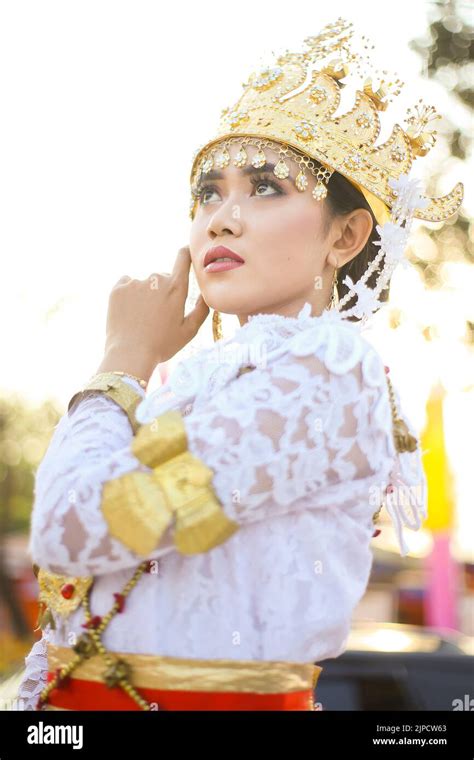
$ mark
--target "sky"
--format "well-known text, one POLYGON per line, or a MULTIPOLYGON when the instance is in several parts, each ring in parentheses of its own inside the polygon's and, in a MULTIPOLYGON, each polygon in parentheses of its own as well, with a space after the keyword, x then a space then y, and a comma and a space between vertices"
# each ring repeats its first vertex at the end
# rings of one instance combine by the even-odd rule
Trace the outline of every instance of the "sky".
MULTIPOLYGON (((419 56, 408 48, 408 41, 426 34, 429 2, 401 0, 382 9, 379 2, 338 0, 331 4, 331 14, 306 0, 293 0, 291 8, 270 2, 241 2, 229 7, 207 0, 194 4, 97 0, 29 2, 18 0, 0 6, 0 97, 3 109, 0 148, 0 245, 3 275, 0 281, 0 312, 3 350, 0 387, 2 394, 15 393, 34 405, 49 397, 64 408, 71 395, 95 373, 103 355, 108 296, 115 282, 124 274, 141 279, 156 271, 170 272, 179 248, 189 243, 189 174, 193 152, 215 132, 221 110, 235 102, 249 73, 284 49, 299 49, 305 37, 316 34, 323 25, 344 16, 373 41, 384 65, 406 82, 403 105, 412 105, 422 95, 461 123, 467 118, 438 85, 420 79, 423 64, 419 56)), ((212 340, 210 317, 199 333, 198 345, 208 345, 212 340)), ((407 404, 416 416, 421 399, 408 393, 407 404)), ((465 176, 447 177, 443 192, 465 176)), ((237 319, 225 317, 224 328, 237 329, 237 319)), ((191 276, 190 302, 198 295, 197 284, 191 276)), ((149 389, 160 383, 159 374, 155 372, 149 389)), ((431 378, 425 369, 422 392, 431 378)))

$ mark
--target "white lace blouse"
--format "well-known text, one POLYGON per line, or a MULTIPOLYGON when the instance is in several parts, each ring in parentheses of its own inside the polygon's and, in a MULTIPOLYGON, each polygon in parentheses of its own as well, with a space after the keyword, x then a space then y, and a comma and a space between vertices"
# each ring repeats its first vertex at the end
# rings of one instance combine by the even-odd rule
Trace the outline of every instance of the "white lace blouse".
MULTIPOLYGON (((386 505, 397 529, 402 554, 406 553, 402 525, 417 529, 425 512, 425 481, 419 453, 397 455, 393 441, 391 411, 383 361, 355 324, 328 310, 318 317, 312 317, 308 302, 296 317, 257 314, 233 335, 181 361, 164 385, 147 396, 134 380, 127 380, 145 397, 135 414, 142 424, 171 408, 182 412, 190 452, 214 471, 212 486, 227 515, 241 526, 226 542, 198 555, 179 554, 169 531, 148 559, 158 559, 158 574, 144 574, 127 599, 125 612, 114 617, 102 637, 110 650, 192 658, 223 658, 317 662, 340 655, 345 650, 353 610, 366 590, 372 563, 373 518, 390 483, 423 489, 410 517, 396 498, 386 505), (239 372, 250 364, 254 371, 239 372)), ((61 418, 37 472, 29 548, 32 561, 51 572, 73 576, 96 576, 90 598, 92 615, 104 615, 143 558, 111 536, 100 508, 103 483, 135 470, 151 471, 131 454, 132 429, 124 410, 100 392, 79 402, 61 418)), ((46 679, 46 642, 69 646, 68 633, 82 634, 83 612, 81 607, 64 620, 56 617, 56 630, 48 626, 26 659, 25 676, 18 695, 31 710, 46 679)))

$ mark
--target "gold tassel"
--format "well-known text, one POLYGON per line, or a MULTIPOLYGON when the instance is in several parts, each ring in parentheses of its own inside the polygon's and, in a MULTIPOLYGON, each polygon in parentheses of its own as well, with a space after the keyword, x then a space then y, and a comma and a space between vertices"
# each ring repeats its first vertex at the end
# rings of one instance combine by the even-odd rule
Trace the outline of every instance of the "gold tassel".
POLYGON ((393 425, 393 430, 395 445, 398 452, 412 452, 416 450, 418 443, 417 439, 409 432, 406 422, 400 418, 395 418, 393 425))
POLYGON ((417 439, 410 433, 406 422, 401 418, 398 415, 393 387, 390 378, 386 374, 386 378, 389 390, 389 396, 392 413, 393 435, 396 450, 400 453, 407 452, 411 452, 415 451, 418 445, 417 439))

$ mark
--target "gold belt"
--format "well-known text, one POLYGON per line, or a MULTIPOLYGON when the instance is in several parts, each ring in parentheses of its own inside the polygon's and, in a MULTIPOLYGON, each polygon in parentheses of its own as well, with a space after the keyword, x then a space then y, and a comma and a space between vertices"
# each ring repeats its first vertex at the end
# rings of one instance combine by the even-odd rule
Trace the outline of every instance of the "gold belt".
MULTIPOLYGON (((208 659, 193 659, 154 655, 112 652, 113 654, 129 663, 133 670, 133 683, 138 687, 208 691, 245 691, 257 693, 269 693, 298 691, 315 687, 322 668, 312 663, 262 660, 208 659)), ((103 681, 104 662, 100 655, 94 655, 80 664, 74 671, 75 677, 95 681, 103 681)), ((67 665, 77 655, 68 647, 63 647, 47 643, 48 671, 54 671, 67 665)))

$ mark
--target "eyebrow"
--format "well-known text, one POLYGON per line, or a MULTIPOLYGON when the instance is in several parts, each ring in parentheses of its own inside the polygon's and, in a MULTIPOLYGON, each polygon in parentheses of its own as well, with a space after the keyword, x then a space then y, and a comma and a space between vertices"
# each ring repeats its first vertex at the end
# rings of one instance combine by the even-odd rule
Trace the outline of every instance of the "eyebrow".
MULTIPOLYGON (((272 172, 275 166, 276 165, 270 162, 266 162, 265 164, 257 168, 252 165, 242 168, 241 171, 242 175, 246 176, 251 174, 266 173, 272 172)), ((200 177, 200 181, 224 179, 224 176, 222 172, 214 170, 212 170, 206 173, 201 173, 200 177)))

